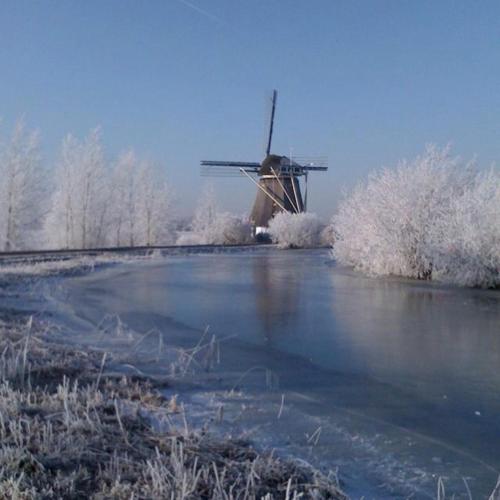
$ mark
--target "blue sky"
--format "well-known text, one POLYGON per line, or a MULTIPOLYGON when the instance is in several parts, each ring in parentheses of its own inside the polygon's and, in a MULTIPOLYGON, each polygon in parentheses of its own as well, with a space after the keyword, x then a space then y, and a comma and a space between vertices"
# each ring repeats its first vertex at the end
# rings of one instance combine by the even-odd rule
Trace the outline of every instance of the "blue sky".
MULTIPOLYGON (((455 152, 468 159, 477 153, 479 165, 500 164, 500 1, 318 0, 79 0, 3 0, 0 4, 0 115, 3 119, 2 132, 8 131, 17 117, 24 114, 28 125, 41 131, 45 164, 54 164, 62 137, 69 132, 82 136, 93 126, 101 125, 108 158, 129 147, 160 165, 179 197, 180 214, 188 213, 203 183, 198 166, 200 159, 262 160, 264 152, 267 114, 266 98, 275 87, 279 92, 273 152, 284 154, 328 155, 330 172, 311 177, 310 208, 327 217, 334 211, 343 187, 348 188, 374 169, 420 153, 426 143, 453 143, 455 152)), ((256 188, 245 178, 214 180, 223 208, 242 212, 249 211, 256 188)))

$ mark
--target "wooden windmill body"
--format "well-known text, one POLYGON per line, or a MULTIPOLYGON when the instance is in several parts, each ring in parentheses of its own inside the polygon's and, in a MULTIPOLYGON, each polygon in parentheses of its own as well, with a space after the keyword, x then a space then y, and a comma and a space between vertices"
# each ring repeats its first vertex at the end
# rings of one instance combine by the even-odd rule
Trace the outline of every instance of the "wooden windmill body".
POLYGON ((307 210, 307 179, 310 171, 327 171, 325 158, 309 159, 304 165, 305 157, 293 159, 285 156, 271 154, 271 148, 277 97, 276 89, 273 93, 271 117, 265 158, 261 163, 255 162, 238 162, 205 160, 201 162, 205 175, 218 176, 226 176, 231 171, 226 168, 237 168, 239 172, 249 178, 257 187, 257 193, 250 217, 251 222, 254 228, 255 234, 266 233, 270 221, 276 213, 283 211, 294 213, 300 213, 307 210), (305 196, 303 200, 299 178, 304 178, 305 190, 305 196))

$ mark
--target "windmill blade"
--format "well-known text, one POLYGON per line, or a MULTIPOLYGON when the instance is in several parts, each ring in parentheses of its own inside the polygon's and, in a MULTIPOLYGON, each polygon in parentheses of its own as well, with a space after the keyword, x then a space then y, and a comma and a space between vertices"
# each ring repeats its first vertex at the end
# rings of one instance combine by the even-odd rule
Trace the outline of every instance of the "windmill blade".
POLYGON ((259 170, 258 168, 243 168, 235 169, 217 166, 201 166, 201 176, 206 177, 225 177, 223 178, 232 177, 241 177, 241 169, 249 174, 258 174, 259 170))
POLYGON ((201 177, 208 178, 241 178, 241 174, 238 170, 238 172, 229 173, 231 172, 220 173, 208 171, 201 173, 201 177))
POLYGON ((260 168, 260 163, 256 162, 221 161, 215 161, 203 160, 201 162, 201 166, 225 167, 248 168, 260 168))
POLYGON ((315 166, 305 165, 301 168, 305 171, 327 171, 329 167, 325 166, 315 166))
POLYGON ((293 163, 299 164, 302 170, 307 171, 328 171, 328 160, 326 156, 297 156, 293 155, 293 163))
POLYGON ((272 106, 270 122, 268 139, 266 151, 266 155, 269 155, 271 150, 272 136, 273 135, 274 119, 276 106, 277 96, 277 89, 273 90, 272 102, 272 106))

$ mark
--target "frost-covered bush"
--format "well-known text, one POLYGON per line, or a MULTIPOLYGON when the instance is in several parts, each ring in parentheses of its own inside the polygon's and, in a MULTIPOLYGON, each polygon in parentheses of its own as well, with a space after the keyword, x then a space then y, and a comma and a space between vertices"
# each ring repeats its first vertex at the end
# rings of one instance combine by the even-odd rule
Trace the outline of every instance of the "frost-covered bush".
POLYGON ((212 228, 212 232, 211 239, 214 244, 242 244, 249 243, 252 238, 252 232, 250 222, 242 217, 236 216, 226 212, 216 214, 212 228))
POLYGON ((269 224, 269 233, 273 241, 281 248, 304 248, 317 246, 321 244, 321 236, 324 226, 316 214, 312 213, 300 213, 298 214, 286 212, 280 212, 273 217, 269 224))
POLYGON ((217 245, 234 244, 242 244, 249 243, 252 239, 251 225, 245 217, 236 216, 226 212, 218 212, 214 190, 209 186, 204 189, 195 213, 191 227, 191 231, 186 232, 180 235, 177 241, 177 245, 194 245, 213 244, 217 245))
POLYGON ((500 170, 492 170, 487 172, 479 173, 469 185, 465 186, 463 192, 456 199, 452 200, 451 209, 446 217, 438 219, 431 230, 431 241, 429 250, 433 260, 433 278, 465 286, 500 287, 500 170))
POLYGON ((334 228, 332 224, 327 224, 323 229, 320 234, 320 242, 321 246, 333 246, 333 245, 335 241, 335 233, 334 228))
POLYGON ((206 244, 202 238, 197 234, 192 231, 186 231, 178 234, 178 237, 176 241, 176 245, 181 246, 201 245, 206 244))
POLYGON ((498 171, 480 175, 472 164, 463 165, 457 158, 450 157, 449 149, 428 147, 423 155, 410 162, 402 162, 394 169, 384 169, 370 176, 367 182, 358 186, 342 203, 332 222, 335 230, 334 256, 340 262, 372 275, 396 275, 424 279, 432 278, 472 286, 498 286, 500 259, 500 199, 498 194, 499 178, 498 171))
POLYGON ((196 231, 192 230, 181 234, 177 241, 177 245, 205 245, 209 244, 218 245, 243 244, 250 243, 252 239, 251 224, 244 218, 223 212, 221 213, 215 213, 211 221, 201 230, 196 231))

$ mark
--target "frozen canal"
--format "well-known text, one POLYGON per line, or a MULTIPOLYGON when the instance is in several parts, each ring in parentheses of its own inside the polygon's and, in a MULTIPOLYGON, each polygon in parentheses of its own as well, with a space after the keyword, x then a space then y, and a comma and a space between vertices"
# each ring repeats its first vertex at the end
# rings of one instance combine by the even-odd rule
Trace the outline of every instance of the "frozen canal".
MULTIPOLYGON (((282 251, 267 249, 257 251, 169 257, 157 261, 113 267, 63 282, 65 301, 79 317, 96 323, 107 313, 115 313, 135 329, 145 331, 155 326, 166 333, 165 342, 194 345, 207 324, 218 338, 227 338, 221 345, 221 363, 217 369, 221 388, 236 384, 241 398, 246 397, 245 411, 236 419, 240 431, 254 428, 253 436, 267 445, 274 446, 328 468, 338 467, 346 489, 355 497, 367 492, 369 497, 435 497, 438 477, 442 477, 448 494, 455 492, 458 498, 468 497, 464 478, 475 498, 486 498, 493 488, 500 469, 500 292, 468 290, 413 281, 370 279, 332 265, 327 251, 282 251), (266 386, 261 370, 268 369, 266 386), (254 367, 247 378, 239 375, 254 367)), ((242 400, 227 403, 229 420, 242 400)))

